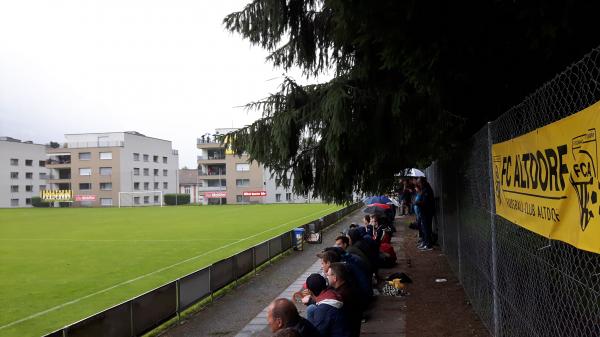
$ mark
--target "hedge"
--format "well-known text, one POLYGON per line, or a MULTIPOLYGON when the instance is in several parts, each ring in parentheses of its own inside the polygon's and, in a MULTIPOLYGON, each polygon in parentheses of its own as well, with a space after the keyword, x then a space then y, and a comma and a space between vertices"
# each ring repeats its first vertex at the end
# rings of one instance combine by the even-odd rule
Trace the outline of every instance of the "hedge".
POLYGON ((50 203, 48 202, 43 202, 41 198, 39 197, 33 197, 32 196, 31 201, 33 207, 38 207, 43 208, 50 207, 50 203))
POLYGON ((189 204, 190 202, 190 195, 188 194, 165 194, 164 197, 164 203, 167 205, 182 205, 189 204))

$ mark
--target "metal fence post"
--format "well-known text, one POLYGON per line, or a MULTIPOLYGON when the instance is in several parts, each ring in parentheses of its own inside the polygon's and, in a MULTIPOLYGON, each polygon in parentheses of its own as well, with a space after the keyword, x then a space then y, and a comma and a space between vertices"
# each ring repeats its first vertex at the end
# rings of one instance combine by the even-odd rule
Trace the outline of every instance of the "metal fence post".
POLYGON ((491 243, 492 265, 493 308, 493 337, 499 337, 499 307, 497 289, 497 249, 496 236, 495 213, 495 205, 493 173, 492 139, 491 134, 491 122, 488 122, 487 126, 488 128, 487 132, 488 144, 488 157, 489 189, 490 224, 491 234, 491 243))
MULTIPOLYGON (((456 220, 457 240, 457 244, 458 266, 458 278, 461 285, 463 282, 462 261, 461 232, 460 204, 460 200, 457 194, 456 201, 456 220)), ((459 178, 459 174, 458 169, 455 173, 455 185, 457 189, 460 182, 459 178)))

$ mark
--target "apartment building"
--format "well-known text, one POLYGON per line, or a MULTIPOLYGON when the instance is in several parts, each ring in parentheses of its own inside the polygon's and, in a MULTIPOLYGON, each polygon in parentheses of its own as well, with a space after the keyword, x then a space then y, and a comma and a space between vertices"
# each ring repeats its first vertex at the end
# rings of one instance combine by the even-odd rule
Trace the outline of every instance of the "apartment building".
POLYGON ((46 181, 49 171, 46 167, 46 146, 28 141, 23 142, 17 139, 9 137, 0 137, 0 170, 1 174, 0 179, 0 208, 15 207, 31 207, 31 201, 33 196, 39 196, 40 190, 44 190, 47 186, 46 181))
POLYGON ((116 206, 120 202, 122 206, 147 206, 161 204, 161 194, 177 192, 176 180, 178 165, 178 152, 172 148, 171 141, 149 137, 134 131, 124 132, 69 134, 65 135, 65 143, 57 148, 48 149, 47 168, 51 170, 48 182, 52 189, 72 190, 75 206, 116 206))
POLYGON ((223 135, 236 129, 215 129, 215 135, 206 134, 196 140, 200 154, 197 158, 198 168, 197 189, 199 204, 229 204, 252 203, 292 203, 319 202, 321 200, 311 200, 306 196, 298 196, 280 187, 276 187, 276 182, 264 168, 256 162, 250 163, 247 155, 238 156, 229 151, 217 141, 215 136, 223 135))
MULTIPOLYGON (((265 201, 267 203, 320 203, 323 201, 319 198, 313 198, 312 194, 303 195, 299 195, 292 192, 292 187, 286 188, 282 186, 278 186, 278 180, 270 175, 272 174, 264 168, 263 173, 264 177, 266 194, 265 201)), ((287 176, 291 178, 291 175, 287 176)))

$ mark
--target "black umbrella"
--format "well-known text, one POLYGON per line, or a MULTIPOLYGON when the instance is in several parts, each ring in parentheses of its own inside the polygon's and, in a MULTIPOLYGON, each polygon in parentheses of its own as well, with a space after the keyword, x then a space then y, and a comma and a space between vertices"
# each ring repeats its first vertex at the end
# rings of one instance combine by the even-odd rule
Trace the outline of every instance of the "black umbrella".
POLYGON ((375 206, 368 206, 362 211, 367 214, 384 216, 385 214, 384 210, 382 208, 375 206))

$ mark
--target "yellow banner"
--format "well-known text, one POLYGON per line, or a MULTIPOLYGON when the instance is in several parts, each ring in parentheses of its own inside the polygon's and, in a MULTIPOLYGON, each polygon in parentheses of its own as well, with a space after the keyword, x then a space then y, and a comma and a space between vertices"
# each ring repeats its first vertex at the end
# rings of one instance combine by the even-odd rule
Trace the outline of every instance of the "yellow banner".
POLYGON ((41 190, 40 192, 40 196, 43 201, 48 202, 52 202, 56 201, 61 202, 72 202, 73 198, 72 190, 41 190))
POLYGON ((496 214, 522 227, 551 239, 560 240, 583 250, 600 253, 600 184, 598 180, 598 139, 596 126, 600 127, 600 101, 575 114, 519 137, 492 146, 496 214))

